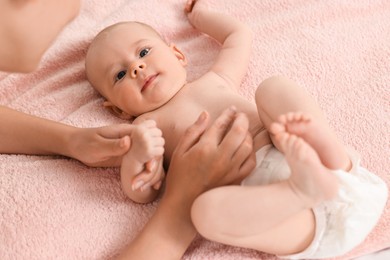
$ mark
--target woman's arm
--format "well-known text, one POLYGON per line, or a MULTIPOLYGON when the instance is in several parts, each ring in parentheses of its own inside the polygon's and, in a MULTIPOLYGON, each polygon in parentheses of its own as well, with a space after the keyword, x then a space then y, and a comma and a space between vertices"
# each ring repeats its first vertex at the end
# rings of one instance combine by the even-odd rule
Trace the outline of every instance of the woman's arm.
POLYGON ((116 166, 120 165, 122 155, 127 152, 130 146, 130 139, 127 135, 131 133, 133 126, 129 124, 112 125, 112 126, 93 128, 79 128, 22 113, 0 105, 0 153, 47 155, 55 154, 62 155, 74 158, 89 166, 116 166))
POLYGON ((252 151, 252 139, 248 132, 248 120, 244 114, 236 113, 234 109, 228 109, 206 130, 209 118, 204 111, 195 124, 187 130, 173 154, 168 174, 166 190, 155 213, 140 233, 123 252, 119 258, 124 259, 180 259, 196 235, 196 231, 191 221, 190 212, 193 201, 202 193, 214 187, 230 184, 243 179, 253 168, 255 164, 254 155, 252 151))

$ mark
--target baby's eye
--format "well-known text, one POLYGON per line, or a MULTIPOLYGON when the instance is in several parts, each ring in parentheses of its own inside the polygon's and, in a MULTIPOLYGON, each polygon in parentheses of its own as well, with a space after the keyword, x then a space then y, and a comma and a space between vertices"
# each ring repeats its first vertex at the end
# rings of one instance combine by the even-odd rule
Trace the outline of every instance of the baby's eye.
POLYGON ((144 48, 146 49, 142 49, 139 54, 139 55, 141 58, 145 56, 149 53, 150 49, 148 48, 144 48))
POLYGON ((121 79, 126 75, 126 71, 124 70, 122 71, 120 71, 116 76, 115 81, 119 81, 121 79))

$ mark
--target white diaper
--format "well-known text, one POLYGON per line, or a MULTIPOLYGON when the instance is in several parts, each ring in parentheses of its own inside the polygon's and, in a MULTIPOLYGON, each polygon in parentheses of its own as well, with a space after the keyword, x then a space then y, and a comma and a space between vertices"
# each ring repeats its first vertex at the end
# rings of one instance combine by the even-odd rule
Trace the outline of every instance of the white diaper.
MULTIPOLYGON (((296 259, 314 259, 327 258, 339 256, 344 254, 351 250, 362 242, 374 227, 379 219, 386 204, 388 196, 388 190, 387 186, 380 178, 359 165, 359 157, 356 152, 350 151, 350 156, 353 166, 350 172, 346 172, 341 170, 332 171, 338 178, 340 182, 340 189, 337 197, 330 201, 323 202, 318 206, 313 209, 316 221, 316 231, 315 236, 310 246, 302 252, 297 254, 285 256, 280 256, 281 258, 296 259)), ((287 163, 283 156, 277 149, 270 145, 267 145, 259 150, 256 154, 257 164, 256 168, 247 178, 243 180, 242 185, 246 186, 253 185, 264 185, 280 181, 289 177, 290 171, 287 163)))

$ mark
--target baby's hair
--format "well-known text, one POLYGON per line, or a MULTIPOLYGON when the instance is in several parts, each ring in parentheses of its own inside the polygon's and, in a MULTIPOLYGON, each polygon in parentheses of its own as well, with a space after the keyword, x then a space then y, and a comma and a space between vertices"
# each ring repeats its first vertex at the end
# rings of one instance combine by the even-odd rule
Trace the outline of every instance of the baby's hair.
POLYGON ((128 24, 138 24, 148 29, 154 33, 157 36, 161 39, 164 40, 163 38, 154 28, 147 24, 142 22, 136 21, 121 21, 123 22, 118 22, 107 27, 100 31, 95 37, 94 41, 97 39, 106 32, 107 32, 113 29, 118 26, 128 24))
POLYGON ((149 29, 152 31, 163 40, 164 40, 162 36, 161 36, 159 32, 158 32, 151 26, 147 24, 141 22, 135 21, 133 22, 136 23, 148 28, 149 29))

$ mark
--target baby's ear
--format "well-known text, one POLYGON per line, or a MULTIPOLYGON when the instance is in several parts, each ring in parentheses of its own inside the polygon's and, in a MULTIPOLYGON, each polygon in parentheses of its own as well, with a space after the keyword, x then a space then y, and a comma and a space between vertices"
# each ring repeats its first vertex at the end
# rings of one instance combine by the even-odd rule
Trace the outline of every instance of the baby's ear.
POLYGON ((177 47, 175 44, 170 44, 170 47, 173 51, 175 55, 182 64, 184 66, 188 65, 187 64, 187 60, 186 57, 183 52, 179 49, 177 47))
POLYGON ((124 120, 132 120, 133 118, 132 116, 123 111, 119 108, 114 105, 109 101, 104 101, 103 106, 109 110, 109 112, 120 118, 124 120))

